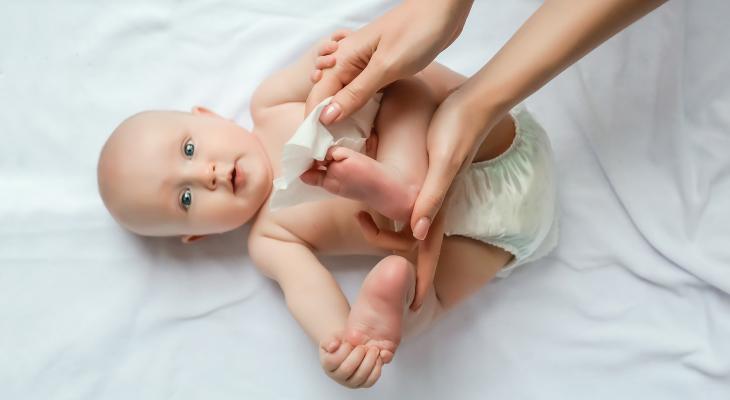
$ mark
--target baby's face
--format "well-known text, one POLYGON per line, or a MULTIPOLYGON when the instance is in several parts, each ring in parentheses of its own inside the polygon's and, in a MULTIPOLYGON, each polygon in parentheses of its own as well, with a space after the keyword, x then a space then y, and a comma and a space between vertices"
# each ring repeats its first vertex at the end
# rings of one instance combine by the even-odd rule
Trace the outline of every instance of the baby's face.
POLYGON ((120 223, 135 232, 149 236, 202 235, 225 232, 243 225, 257 212, 270 193, 272 176, 269 160, 258 138, 237 125, 201 108, 195 108, 192 113, 155 111, 138 114, 124 122, 113 133, 102 152, 98 168, 100 192, 108 209, 120 223))

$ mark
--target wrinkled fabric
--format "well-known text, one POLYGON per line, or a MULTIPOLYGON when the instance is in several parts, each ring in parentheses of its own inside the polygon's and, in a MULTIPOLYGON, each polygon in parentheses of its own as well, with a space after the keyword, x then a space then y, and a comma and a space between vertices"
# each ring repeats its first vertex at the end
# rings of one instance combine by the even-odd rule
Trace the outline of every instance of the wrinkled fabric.
POLYGON ((324 100, 312 110, 297 129, 292 137, 283 147, 281 163, 281 174, 273 181, 273 190, 269 206, 271 210, 275 210, 307 202, 324 200, 335 196, 320 187, 305 184, 299 177, 312 166, 314 160, 323 161, 329 148, 333 146, 340 146, 349 148, 359 152, 363 151, 365 142, 369 136, 380 105, 380 99, 383 95, 378 94, 367 102, 365 106, 346 119, 326 127, 319 121, 319 116, 324 108, 329 104, 331 97, 324 100))
POLYGON ((496 275, 505 278, 515 267, 544 256, 556 246, 558 225, 553 157, 549 140, 545 132, 524 106, 518 106, 509 113, 515 122, 516 134, 512 144, 505 152, 494 159, 473 163, 454 185, 453 194, 450 200, 445 229, 446 234, 466 236, 501 248, 513 254, 513 260, 496 275))

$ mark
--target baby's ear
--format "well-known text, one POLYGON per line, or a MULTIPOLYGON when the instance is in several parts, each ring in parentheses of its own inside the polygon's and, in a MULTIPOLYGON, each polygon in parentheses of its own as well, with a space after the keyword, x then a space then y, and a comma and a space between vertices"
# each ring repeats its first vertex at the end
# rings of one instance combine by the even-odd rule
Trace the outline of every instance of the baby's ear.
POLYGON ((206 238, 208 236, 206 235, 185 235, 181 237, 181 242, 185 244, 190 244, 201 240, 206 238))
POLYGON ((205 107, 201 106, 196 106, 192 108, 191 112, 196 115, 209 116, 213 117, 222 118, 222 117, 211 110, 205 107))

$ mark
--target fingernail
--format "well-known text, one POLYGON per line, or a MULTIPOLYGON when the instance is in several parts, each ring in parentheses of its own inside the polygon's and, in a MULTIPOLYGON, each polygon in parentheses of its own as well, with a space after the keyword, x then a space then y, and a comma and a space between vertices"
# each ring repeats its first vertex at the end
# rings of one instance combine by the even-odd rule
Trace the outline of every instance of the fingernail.
POLYGON ((333 341, 329 343, 327 347, 327 351, 331 353, 335 351, 336 351, 339 346, 339 341, 335 340, 333 340, 333 341))
POLYGON ((417 222, 413 230, 413 235, 416 239, 420 240, 424 240, 428 232, 431 223, 430 219, 426 217, 421 217, 417 222))
POLYGON ((320 120, 323 124, 327 125, 331 123, 339 116, 341 112, 341 108, 339 104, 335 103, 331 103, 325 108, 320 116, 320 120))

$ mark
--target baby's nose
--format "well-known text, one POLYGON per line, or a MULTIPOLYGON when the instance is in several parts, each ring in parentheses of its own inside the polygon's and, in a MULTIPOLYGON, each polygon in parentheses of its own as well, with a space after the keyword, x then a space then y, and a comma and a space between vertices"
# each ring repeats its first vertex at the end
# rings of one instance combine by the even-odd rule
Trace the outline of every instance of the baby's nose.
POLYGON ((216 172, 217 167, 214 162, 210 162, 205 165, 201 168, 201 172, 199 176, 199 181, 207 188, 211 190, 215 190, 217 186, 218 182, 218 178, 216 172))

